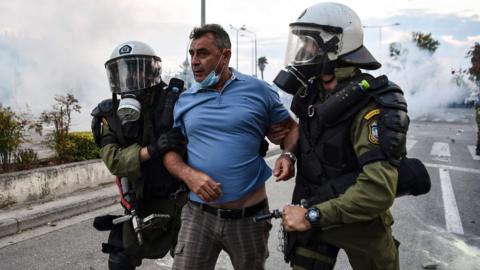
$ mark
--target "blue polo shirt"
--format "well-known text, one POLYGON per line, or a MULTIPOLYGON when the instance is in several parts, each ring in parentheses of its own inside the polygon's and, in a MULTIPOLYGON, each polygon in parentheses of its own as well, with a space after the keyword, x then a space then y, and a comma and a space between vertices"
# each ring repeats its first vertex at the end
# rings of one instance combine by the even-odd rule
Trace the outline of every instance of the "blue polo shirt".
MULTIPOLYGON (((174 108, 174 126, 180 126, 188 140, 188 165, 207 174, 216 182, 220 182, 223 195, 213 203, 224 203, 240 199, 260 186, 271 176, 271 170, 259 153, 260 144, 265 135, 267 129, 272 125, 286 120, 290 115, 280 101, 278 93, 265 82, 243 74, 231 69, 233 75, 231 79, 226 82, 222 90, 218 92, 213 89, 200 89, 196 84, 181 94, 174 108)), ((203 202, 195 193, 189 192, 190 199, 199 202, 203 202)))

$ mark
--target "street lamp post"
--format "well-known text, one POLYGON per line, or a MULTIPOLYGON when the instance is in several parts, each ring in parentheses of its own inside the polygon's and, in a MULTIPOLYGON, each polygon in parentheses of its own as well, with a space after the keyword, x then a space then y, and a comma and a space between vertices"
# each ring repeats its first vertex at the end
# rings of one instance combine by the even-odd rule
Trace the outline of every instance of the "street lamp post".
POLYGON ((206 9, 206 5, 205 1, 207 0, 201 0, 201 26, 204 26, 205 25, 206 9))
POLYGON ((379 34, 379 48, 381 48, 382 34, 382 28, 386 27, 397 26, 401 24, 397 22, 396 23, 383 25, 364 25, 363 28, 378 28, 379 34))
POLYGON ((245 25, 244 25, 239 29, 252 35, 253 35, 253 40, 254 54, 253 58, 254 72, 254 76, 257 77, 257 40, 256 35, 253 31, 246 29, 245 25))
POLYGON ((229 25, 232 30, 236 31, 236 69, 238 72, 238 40, 239 30, 240 32, 243 27, 244 29, 244 25, 239 28, 235 27, 230 24, 229 25))

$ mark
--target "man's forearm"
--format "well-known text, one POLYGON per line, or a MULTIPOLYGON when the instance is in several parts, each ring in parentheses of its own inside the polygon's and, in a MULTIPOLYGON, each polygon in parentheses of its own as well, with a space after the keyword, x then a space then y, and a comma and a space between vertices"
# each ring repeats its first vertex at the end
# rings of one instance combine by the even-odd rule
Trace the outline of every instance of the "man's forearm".
POLYGON ((290 118, 288 124, 290 131, 284 139, 282 144, 285 151, 295 152, 296 149, 299 136, 299 129, 298 125, 294 120, 290 118))
POLYGON ((210 202, 216 200, 222 195, 222 191, 220 187, 220 183, 217 183, 206 174, 195 169, 186 164, 178 153, 171 151, 165 154, 163 161, 166 168, 173 176, 182 181, 187 185, 189 189, 193 192, 202 200, 206 202, 210 202))
POLYGON ((195 170, 185 163, 181 156, 176 152, 174 151, 170 151, 164 154, 163 163, 165 167, 170 173, 172 175, 178 179, 186 183, 190 179, 193 174, 195 170))

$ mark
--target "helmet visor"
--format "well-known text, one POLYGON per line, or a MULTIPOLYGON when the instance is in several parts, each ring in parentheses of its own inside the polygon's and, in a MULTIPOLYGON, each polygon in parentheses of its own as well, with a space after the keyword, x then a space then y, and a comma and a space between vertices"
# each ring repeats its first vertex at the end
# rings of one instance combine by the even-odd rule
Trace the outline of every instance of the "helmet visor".
POLYGON ((112 93, 121 94, 140 90, 154 86, 161 82, 161 61, 158 57, 146 56, 137 56, 113 59, 105 64, 106 70, 112 93))
POLYGON ((290 27, 290 31, 288 40, 287 49, 285 60, 285 65, 299 65, 319 63, 324 59, 325 52, 324 51, 324 43, 334 37, 334 35, 322 29, 308 26, 301 26, 295 25, 290 27))

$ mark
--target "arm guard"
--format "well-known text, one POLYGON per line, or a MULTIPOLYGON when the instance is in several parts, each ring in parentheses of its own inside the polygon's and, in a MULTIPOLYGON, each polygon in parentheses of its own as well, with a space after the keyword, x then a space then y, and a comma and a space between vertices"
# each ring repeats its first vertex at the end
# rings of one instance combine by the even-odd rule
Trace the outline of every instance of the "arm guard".
POLYGON ((106 99, 101 102, 93 109, 91 113, 92 119, 91 128, 95 143, 100 147, 104 147, 104 143, 102 143, 102 119, 107 117, 107 116, 113 112, 113 103, 111 99, 106 99))
POLYGON ((379 143, 389 162, 396 167, 400 167, 400 161, 406 154, 406 134, 408 130, 409 120, 407 113, 407 104, 400 88, 392 82, 389 82, 388 86, 373 97, 380 106, 379 129, 379 143))

